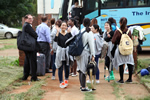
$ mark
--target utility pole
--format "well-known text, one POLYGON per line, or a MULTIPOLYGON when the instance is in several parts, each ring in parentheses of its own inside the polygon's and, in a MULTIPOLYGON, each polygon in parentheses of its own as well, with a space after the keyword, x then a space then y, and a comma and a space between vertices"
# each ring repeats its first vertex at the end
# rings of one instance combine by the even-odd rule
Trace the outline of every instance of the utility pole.
POLYGON ((45 0, 43 0, 43 7, 44 17, 45 15, 45 0))

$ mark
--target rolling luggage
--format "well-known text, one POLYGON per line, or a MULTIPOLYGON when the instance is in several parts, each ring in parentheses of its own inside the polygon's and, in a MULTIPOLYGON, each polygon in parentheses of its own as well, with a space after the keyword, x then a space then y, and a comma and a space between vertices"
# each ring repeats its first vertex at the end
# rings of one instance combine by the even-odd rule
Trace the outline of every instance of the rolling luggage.
POLYGON ((45 66, 45 62, 46 64, 45 59, 45 55, 41 53, 37 53, 37 75, 40 76, 44 76, 45 74, 45 68, 46 70, 45 66))

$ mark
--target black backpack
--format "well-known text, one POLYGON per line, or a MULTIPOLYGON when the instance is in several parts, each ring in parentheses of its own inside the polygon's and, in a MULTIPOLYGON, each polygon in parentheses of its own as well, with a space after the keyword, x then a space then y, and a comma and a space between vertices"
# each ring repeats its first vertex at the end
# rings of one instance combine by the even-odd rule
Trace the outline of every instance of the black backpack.
POLYGON ((83 34, 87 31, 85 31, 81 33, 81 32, 80 30, 79 34, 78 34, 73 38, 69 44, 69 55, 74 56, 80 56, 83 50, 87 44, 84 46, 83 45, 82 38, 83 34))

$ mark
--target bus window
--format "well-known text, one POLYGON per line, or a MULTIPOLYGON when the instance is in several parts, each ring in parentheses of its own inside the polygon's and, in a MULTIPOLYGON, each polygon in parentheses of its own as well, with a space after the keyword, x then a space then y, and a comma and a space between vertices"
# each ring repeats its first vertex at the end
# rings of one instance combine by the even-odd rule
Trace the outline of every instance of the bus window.
POLYGON ((127 6, 145 6, 150 5, 150 0, 128 0, 127 2, 127 6))
POLYGON ((117 7, 123 7, 124 5, 123 0, 101 0, 101 7, 104 8, 117 7))

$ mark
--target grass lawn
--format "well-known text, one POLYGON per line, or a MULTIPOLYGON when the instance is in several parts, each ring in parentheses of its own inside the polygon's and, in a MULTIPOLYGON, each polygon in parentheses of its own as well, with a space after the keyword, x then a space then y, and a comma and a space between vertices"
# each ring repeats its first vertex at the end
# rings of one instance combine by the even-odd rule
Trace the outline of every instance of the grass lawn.
MULTIPOLYGON (((140 71, 140 70, 148 67, 149 65, 150 67, 150 58, 146 59, 142 59, 138 60, 138 71, 140 71)), ((146 75, 142 77, 141 76, 140 74, 138 75, 141 81, 141 83, 143 83, 148 89, 150 93, 150 75, 146 75)))
POLYGON ((17 49, 17 39, 15 38, 11 38, 13 39, 0 39, 0 52, 1 50, 12 49, 17 49))
POLYGON ((16 65, 18 65, 18 59, 17 61, 18 57, 0 57, 0 77, 1 75, 0 80, 1 80, 0 85, 0 95, 1 93, 1 92, 5 91, 6 88, 7 90, 7 86, 8 86, 14 82, 16 80, 17 80, 22 77, 23 73, 22 75, 23 71, 23 68, 16 65))

